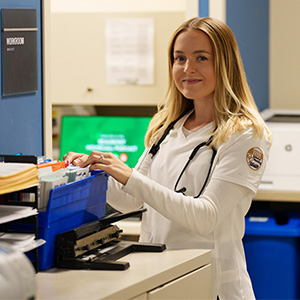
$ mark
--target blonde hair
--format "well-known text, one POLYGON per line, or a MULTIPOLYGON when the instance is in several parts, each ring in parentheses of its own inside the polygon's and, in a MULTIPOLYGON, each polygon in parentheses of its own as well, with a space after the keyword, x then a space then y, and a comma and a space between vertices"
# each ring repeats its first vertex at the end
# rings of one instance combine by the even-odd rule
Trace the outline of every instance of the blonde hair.
POLYGON ((145 139, 145 145, 148 147, 159 138, 170 123, 175 120, 188 108, 193 108, 193 101, 184 97, 177 88, 173 80, 172 71, 174 59, 173 54, 174 46, 176 39, 182 31, 193 30, 199 30, 205 33, 209 38, 212 46, 214 58, 216 85, 214 95, 214 109, 213 113, 216 129, 213 133, 213 137, 211 145, 216 147, 229 139, 231 135, 252 125, 257 135, 261 138, 265 129, 271 139, 271 134, 260 115, 248 85, 237 43, 235 38, 229 27, 220 21, 212 18, 204 18, 194 18, 185 22, 176 30, 171 38, 168 50, 169 82, 168 90, 164 98, 158 106, 158 111, 154 116, 150 123, 145 139))

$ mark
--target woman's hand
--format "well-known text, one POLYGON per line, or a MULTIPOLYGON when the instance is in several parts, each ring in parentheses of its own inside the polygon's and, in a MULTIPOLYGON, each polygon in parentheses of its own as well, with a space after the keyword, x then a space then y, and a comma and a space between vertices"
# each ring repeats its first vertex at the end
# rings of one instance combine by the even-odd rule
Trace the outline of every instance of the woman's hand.
POLYGON ((79 166, 80 165, 87 160, 89 156, 86 154, 71 152, 67 153, 69 154, 63 156, 63 160, 66 161, 67 161, 75 166, 79 166))
POLYGON ((81 164, 80 163, 80 167, 85 167, 89 165, 90 165, 90 170, 95 170, 99 169, 102 170, 113 177, 114 178, 119 182, 124 185, 126 184, 132 172, 132 169, 125 164, 113 154, 111 153, 105 153, 96 151, 92 151, 91 153, 85 161, 81 164))

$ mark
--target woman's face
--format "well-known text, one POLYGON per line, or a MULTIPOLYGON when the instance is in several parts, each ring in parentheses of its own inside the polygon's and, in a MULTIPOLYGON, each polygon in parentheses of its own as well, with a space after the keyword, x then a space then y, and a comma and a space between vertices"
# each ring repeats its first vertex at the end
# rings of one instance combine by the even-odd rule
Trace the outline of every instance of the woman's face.
POLYGON ((216 83, 215 76, 213 50, 209 38, 204 32, 197 30, 188 30, 179 34, 175 41, 173 57, 174 57, 173 70, 173 76, 175 84, 180 92, 187 98, 196 101, 213 101, 213 97, 216 83))

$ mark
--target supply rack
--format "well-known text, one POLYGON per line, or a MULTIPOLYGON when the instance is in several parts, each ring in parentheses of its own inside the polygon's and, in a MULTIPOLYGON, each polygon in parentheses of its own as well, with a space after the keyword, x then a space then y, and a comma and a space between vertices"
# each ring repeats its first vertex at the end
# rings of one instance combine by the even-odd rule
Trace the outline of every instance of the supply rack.
MULTIPOLYGON (((56 265, 55 256, 56 250, 55 241, 56 235, 66 231, 71 230, 85 223, 97 220, 105 215, 106 193, 107 187, 108 175, 101 171, 92 171, 90 176, 81 180, 69 183, 51 190, 47 207, 45 211, 39 211, 38 215, 9 223, 6 228, 2 229, 18 232, 34 232, 36 239, 39 238, 45 240, 45 244, 27 253, 27 255, 33 263, 37 272, 51 268, 56 265)), ((37 157, 33 156, 21 156, 0 155, 0 161, 5 162, 15 162, 32 163, 37 164, 37 157)), ((6 201, 2 204, 30 206, 34 208, 38 208, 39 194, 39 185, 26 190, 26 192, 31 192, 35 194, 35 202, 6 201)), ((16 193, 23 193, 25 190, 21 190, 16 193)))
MULTIPOLYGON (((12 193, 1 195, 2 203, 3 204, 7 205, 26 206, 38 209, 39 190, 39 186, 37 185, 28 188, 16 191, 12 193), (19 200, 22 193, 27 193, 34 194, 34 202, 24 202, 19 200), (11 196, 13 195, 16 197, 12 200, 11 196)), ((28 233, 28 227, 30 232, 35 233, 35 239, 38 239, 39 235, 38 226, 38 215, 33 215, 18 220, 3 224, 2 223, 0 227, 1 231, 8 232, 24 232, 28 233), (27 224, 31 224, 33 226, 26 226, 27 224)), ((37 156, 29 155, 0 155, 0 162, 5 163, 28 163, 37 164, 37 156)), ((39 267, 38 248, 34 248, 36 249, 31 250, 26 253, 30 258, 35 268, 36 272, 39 272, 39 267)))

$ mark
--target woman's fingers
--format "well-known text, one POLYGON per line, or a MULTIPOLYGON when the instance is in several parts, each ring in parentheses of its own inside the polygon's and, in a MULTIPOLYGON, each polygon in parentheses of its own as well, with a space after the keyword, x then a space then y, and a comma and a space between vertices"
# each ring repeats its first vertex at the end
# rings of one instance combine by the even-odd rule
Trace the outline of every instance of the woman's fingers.
MULTIPOLYGON (((84 161, 81 165, 81 167, 86 167, 88 165, 98 164, 103 163, 104 157, 104 153, 96 151, 92 151, 90 155, 88 156, 87 160, 84 161)), ((92 168, 95 169, 97 168, 92 168)))
POLYGON ((95 170, 99 169, 102 170, 113 177, 118 181, 123 184, 126 184, 130 176, 132 171, 131 168, 126 165, 112 153, 104 153, 96 151, 92 151, 88 158, 81 166, 81 167, 85 167, 89 165, 90 165, 90 170, 95 170))
POLYGON ((68 154, 63 156, 63 160, 73 164, 73 165, 77 166, 83 163, 88 157, 88 155, 80 153, 70 152, 68 154))

